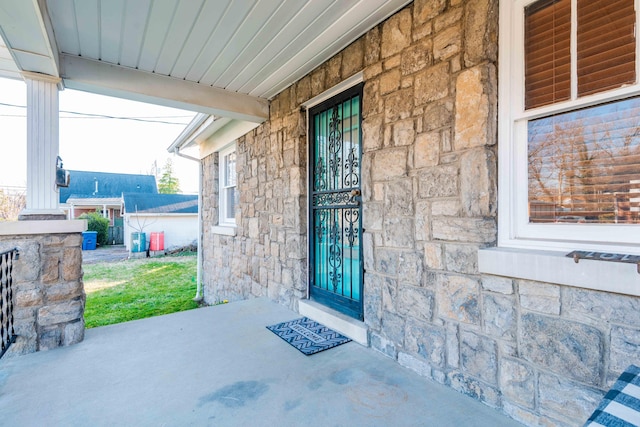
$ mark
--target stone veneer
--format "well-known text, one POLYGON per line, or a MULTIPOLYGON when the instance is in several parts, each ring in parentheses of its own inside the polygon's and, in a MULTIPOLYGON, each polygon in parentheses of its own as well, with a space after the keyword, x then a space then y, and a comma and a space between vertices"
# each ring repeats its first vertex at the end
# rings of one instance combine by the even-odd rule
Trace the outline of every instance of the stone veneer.
MULTIPOLYGON (((82 278, 82 237, 80 232, 66 233, 17 235, 0 235, 0 252, 16 247, 19 249, 19 259, 14 263, 13 272, 14 308, 14 325, 17 339, 4 357, 30 353, 78 343, 84 339, 84 317, 85 296, 82 278)), ((46 224, 50 221, 41 221, 46 224)))
POLYGON ((301 104, 362 70, 364 75, 362 176, 363 180, 365 280, 364 291, 365 318, 371 346, 413 370, 501 410, 528 425, 581 426, 618 374, 630 363, 640 361, 640 299, 570 287, 478 274, 477 250, 496 244, 497 193, 496 146, 498 0, 421 0, 401 10, 272 100, 270 120, 237 141, 238 204, 236 236, 211 234, 217 218, 217 155, 204 159, 203 211, 204 225, 204 286, 206 302, 264 296, 295 309, 307 290, 306 194, 306 123, 301 104))

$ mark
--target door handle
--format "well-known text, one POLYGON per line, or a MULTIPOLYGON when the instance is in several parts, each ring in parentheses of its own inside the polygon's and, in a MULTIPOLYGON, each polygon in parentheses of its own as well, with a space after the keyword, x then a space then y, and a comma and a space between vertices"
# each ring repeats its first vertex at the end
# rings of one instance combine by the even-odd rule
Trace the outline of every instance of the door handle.
POLYGON ((361 196, 360 198, 361 192, 359 189, 352 189, 350 193, 351 198, 350 196, 351 201, 359 205, 361 201, 361 196))

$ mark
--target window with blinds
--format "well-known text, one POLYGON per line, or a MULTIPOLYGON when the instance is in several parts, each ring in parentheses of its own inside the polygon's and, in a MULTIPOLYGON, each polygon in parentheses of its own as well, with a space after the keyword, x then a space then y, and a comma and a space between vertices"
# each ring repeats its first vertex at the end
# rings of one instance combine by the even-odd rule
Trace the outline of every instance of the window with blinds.
MULTIPOLYGON (((587 107, 577 101, 574 111, 563 111, 527 121, 529 223, 572 223, 625 224, 640 223, 640 96, 627 98, 587 107)), ((548 106, 561 101, 578 100, 582 97, 636 83, 636 49, 634 0, 541 0, 525 8, 525 89, 525 109, 548 106), (571 57, 571 37, 575 37, 574 58, 571 57)))
POLYGON ((534 120, 528 121, 528 161, 530 222, 616 223, 620 224, 639 223, 640 207, 640 98, 636 97, 534 120))
POLYGON ((235 151, 225 155, 223 159, 224 171, 223 183, 225 202, 225 218, 228 222, 233 220, 235 216, 236 182, 236 155, 235 151))
POLYGON ((577 50, 578 96, 593 94, 635 82, 635 16, 633 0, 578 0, 577 5, 578 30, 577 35, 577 50))
POLYGON ((576 61, 577 96, 584 96, 616 88, 636 82, 635 63, 635 19, 634 0, 578 0, 573 13, 571 0, 540 0, 525 8, 525 108, 530 109, 571 99, 571 60, 576 61), (575 59, 571 57, 571 37, 576 37, 577 50, 575 59), (572 13, 576 17, 575 35, 572 35, 572 13))
POLYGON ((571 93, 571 67, 570 46, 571 24, 571 0, 543 0, 528 6, 525 10, 525 108, 532 108, 570 99, 571 93))
POLYGON ((235 226, 235 219, 236 207, 238 203, 239 194, 236 188, 237 184, 236 169, 236 149, 234 145, 222 149, 218 152, 219 160, 219 175, 218 180, 219 202, 219 213, 218 224, 222 226, 235 226))

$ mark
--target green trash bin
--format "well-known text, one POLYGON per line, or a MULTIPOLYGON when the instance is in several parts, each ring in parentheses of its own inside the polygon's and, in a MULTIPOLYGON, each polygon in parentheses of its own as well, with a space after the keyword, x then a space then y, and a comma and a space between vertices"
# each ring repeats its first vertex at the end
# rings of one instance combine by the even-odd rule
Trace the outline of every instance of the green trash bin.
POLYGON ((135 232, 131 234, 131 252, 146 252, 146 234, 143 232, 135 232))

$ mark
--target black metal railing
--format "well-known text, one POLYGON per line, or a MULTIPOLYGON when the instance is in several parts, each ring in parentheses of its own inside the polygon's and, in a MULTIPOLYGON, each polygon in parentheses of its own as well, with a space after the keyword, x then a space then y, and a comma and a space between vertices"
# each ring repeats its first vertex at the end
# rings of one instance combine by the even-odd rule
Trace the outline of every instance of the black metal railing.
POLYGON ((0 333, 1 339, 0 358, 4 355, 16 338, 13 313, 14 306, 13 285, 13 264, 19 257, 19 250, 16 248, 0 253, 0 333))

